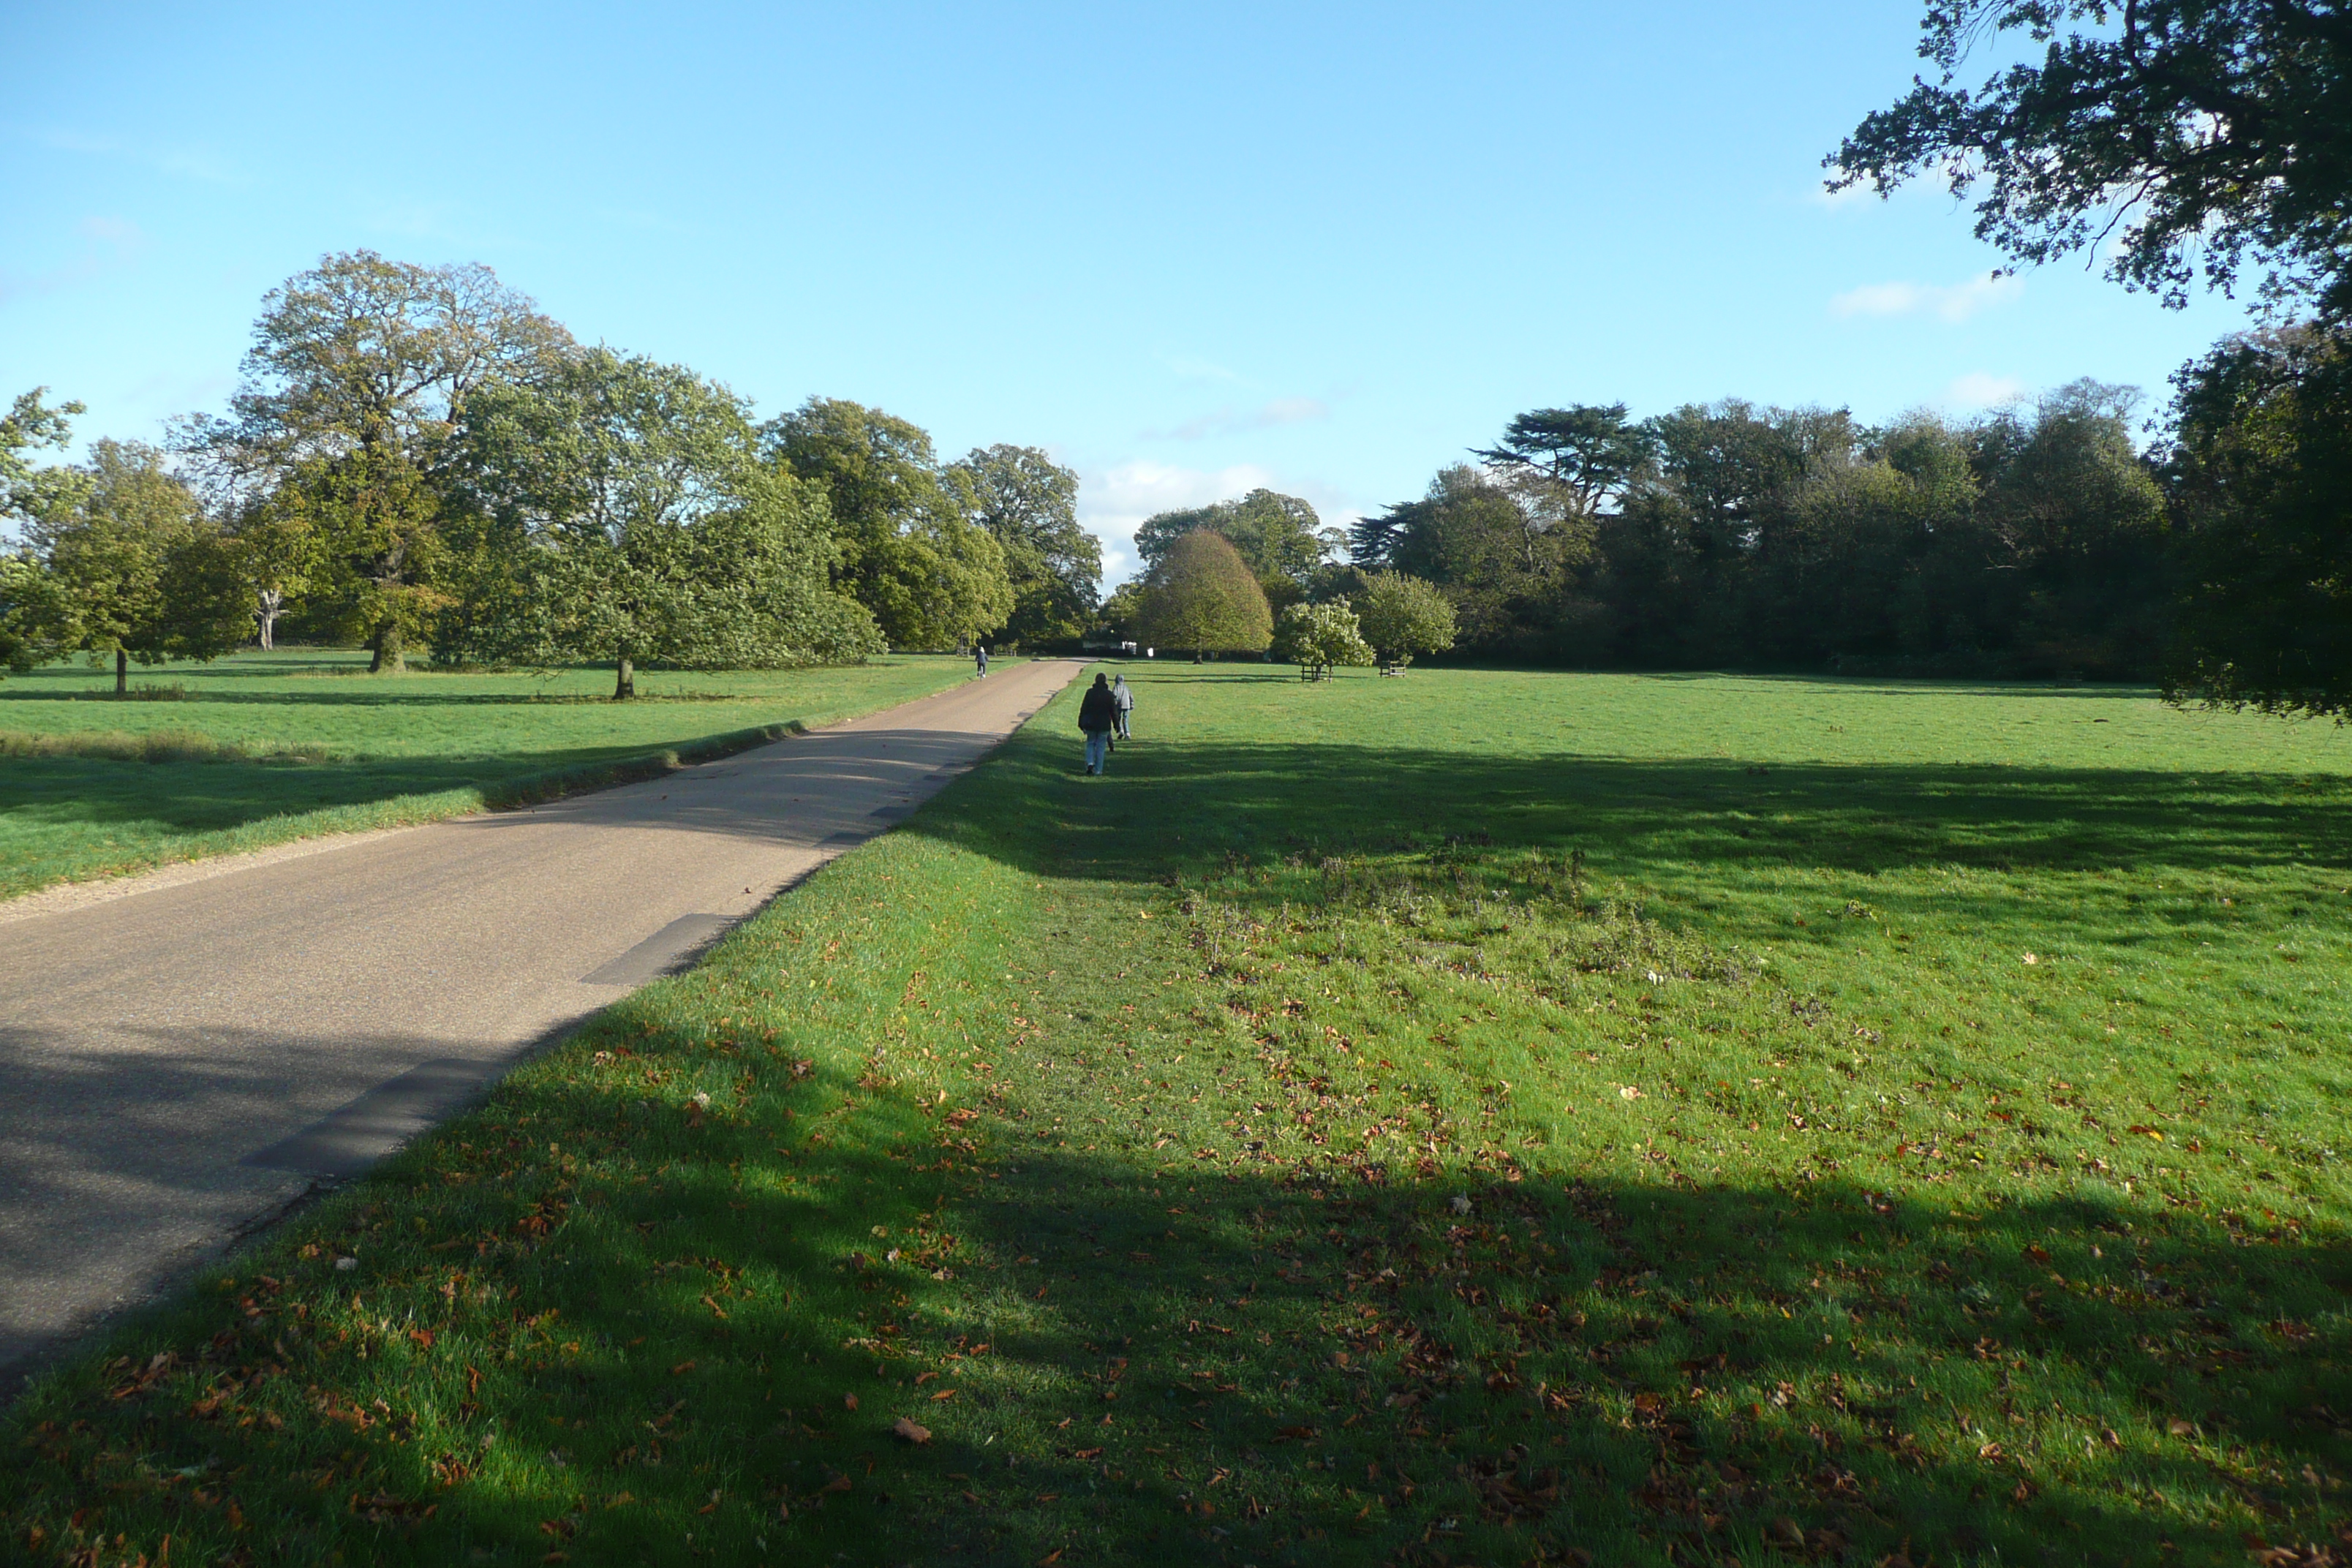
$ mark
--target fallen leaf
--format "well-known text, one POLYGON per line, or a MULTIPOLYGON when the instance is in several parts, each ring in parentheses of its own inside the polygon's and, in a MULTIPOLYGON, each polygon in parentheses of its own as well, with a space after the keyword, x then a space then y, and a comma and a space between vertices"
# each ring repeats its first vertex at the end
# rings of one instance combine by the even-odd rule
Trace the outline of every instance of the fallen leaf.
POLYGON ((698 1363, 692 1360, 688 1360, 673 1365, 669 1370, 669 1375, 677 1376, 693 1370, 698 1363))
POLYGON ((929 1396, 933 1402, 940 1402, 953 1398, 958 1391, 952 1388, 938 1391, 929 1396))
POLYGON ((902 1415, 895 1420, 892 1428, 894 1435, 909 1443, 919 1446, 929 1442, 932 1435, 928 1428, 902 1415))
POLYGON ((853 1394, 845 1395, 844 1404, 845 1410, 854 1411, 858 1408, 858 1400, 856 1395, 853 1394))
POLYGON ((2196 1432, 2195 1425, 2185 1419, 2175 1417, 2167 1421, 2167 1429, 2168 1434, 2175 1436, 2194 1436, 2196 1432))

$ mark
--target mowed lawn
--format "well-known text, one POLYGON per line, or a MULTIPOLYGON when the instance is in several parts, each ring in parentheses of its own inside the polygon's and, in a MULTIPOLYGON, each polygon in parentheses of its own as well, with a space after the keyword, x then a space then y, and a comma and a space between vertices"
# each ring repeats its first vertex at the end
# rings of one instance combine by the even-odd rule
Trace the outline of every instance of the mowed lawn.
POLYGON ((644 672, 636 702, 610 703, 611 670, 368 676, 365 651, 291 650, 136 671, 128 700, 114 698, 112 671, 68 662, 0 679, 0 899, 58 880, 80 879, 322 833, 421 821, 477 808, 533 787, 559 788, 603 766, 766 726, 825 723, 933 693, 971 676, 969 662, 954 657, 895 656, 862 667, 766 672, 644 672))
POLYGON ((638 993, 453 1123, 40 1385, 8 1416, 0 1510, 34 1561, 217 1563, 2291 1563, 2341 1560, 2352 1459, 2345 1153, 2348 745, 2330 728, 2166 710, 2132 691, 1433 671, 1307 686, 1260 667, 1136 666, 1138 736, 1100 780, 1079 777, 1073 687, 990 763, 741 929, 696 971, 638 993))

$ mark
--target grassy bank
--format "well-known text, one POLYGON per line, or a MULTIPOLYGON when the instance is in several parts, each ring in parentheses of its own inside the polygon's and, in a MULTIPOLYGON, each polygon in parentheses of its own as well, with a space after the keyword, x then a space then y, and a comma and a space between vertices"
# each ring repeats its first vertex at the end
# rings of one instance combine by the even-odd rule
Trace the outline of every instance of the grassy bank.
POLYGON ((961 658, 898 656, 857 668, 767 672, 653 672, 640 680, 637 702, 610 703, 610 672, 366 675, 364 652, 304 650, 236 656, 206 665, 170 666, 142 673, 128 701, 113 698, 111 671, 63 663, 0 681, 0 899, 58 881, 83 879, 328 833, 413 823, 641 775, 669 752, 688 757, 884 708, 950 687, 971 674, 961 658))
POLYGON ((2246 1563, 2250 1545, 2335 1542, 2348 1513, 2344 1110, 2347 748, 2332 731, 2168 712, 2131 693, 1434 673, 1307 687, 1255 671, 1180 667, 1140 673, 1139 735, 1099 781, 1076 776, 1070 692, 992 762, 736 933, 700 970, 643 991, 460 1121, 33 1393, 11 1415, 0 1506, 36 1560, 217 1562, 1728 1563, 2246 1563))

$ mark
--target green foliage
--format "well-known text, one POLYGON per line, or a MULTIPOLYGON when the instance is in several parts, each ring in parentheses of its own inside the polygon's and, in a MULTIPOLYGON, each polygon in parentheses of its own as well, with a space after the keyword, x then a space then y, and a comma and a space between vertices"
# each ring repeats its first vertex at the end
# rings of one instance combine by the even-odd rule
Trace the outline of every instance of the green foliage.
POLYGON ((838 554, 833 575, 836 589, 866 606, 895 649, 950 648, 1004 626, 1016 606, 1004 549, 988 530, 960 508, 940 478, 929 434, 908 422, 848 400, 814 398, 761 428, 768 452, 793 476, 819 486, 828 499, 838 554))
POLYGON ((1432 584, 1402 573, 1381 572, 1371 574, 1356 602, 1362 635, 1388 663, 1408 667, 1416 655, 1442 653, 1454 646, 1458 626, 1454 606, 1432 584))
POLYGON ((473 395, 505 383, 539 381, 561 365, 574 347, 567 332, 481 265, 419 267, 363 250, 331 256, 267 296, 227 417, 190 421, 181 443, 236 511, 261 501, 282 521, 316 537, 304 552, 315 597, 299 617, 314 636, 368 640, 378 668, 400 668, 409 642, 425 632, 449 598, 436 575, 457 554, 444 537, 443 459, 473 395))
POLYGON ((80 477, 72 469, 59 466, 35 466, 26 454, 41 448, 63 449, 70 444, 70 418, 87 411, 78 400, 52 406, 45 403, 46 387, 37 387, 16 397, 7 414, 0 416, 0 518, 20 528, 37 518, 59 512, 71 505, 80 477))
POLYGON ((1653 440, 1651 431, 1629 422, 1627 405, 1622 404, 1540 409, 1514 417, 1497 447, 1475 453, 1502 472, 1539 475, 1559 490, 1570 515, 1589 519, 1618 498, 1648 464, 1653 440))
POLYGON ((1139 527, 1134 537, 1148 574, 1183 538, 1202 529, 1211 530, 1228 540, 1258 579, 1261 587, 1275 603, 1287 603, 1305 595, 1317 565, 1344 543, 1345 536, 1335 530, 1323 530, 1313 506, 1304 500, 1260 488, 1237 500, 1156 514, 1139 527))
MULTIPOLYGON (((7 415, 0 416, 0 518, 19 531, 43 517, 63 515, 79 503, 88 479, 79 469, 59 465, 36 465, 26 454, 44 447, 63 448, 70 443, 70 418, 86 411, 79 401, 52 406, 45 402, 46 386, 17 395, 7 415)), ((54 654, 55 630, 66 618, 65 607, 57 600, 57 586, 42 570, 39 559, 26 544, 0 544, 0 667, 20 671, 54 654)))
POLYGON ((295 1561, 834 1562, 2248 1562, 2246 1540, 2328 1541, 2340 1520, 2346 1365, 2340 961, 2352 927, 2337 874, 2351 759, 2341 733, 2090 692, 1433 671, 1404 684, 1344 678, 1302 706, 1261 671, 1145 670, 1156 731, 1106 791, 1070 777, 1063 704, 915 817, 750 920, 693 972, 648 987, 516 1071, 490 1099, 37 1384, 9 1415, 0 1510, 58 1550, 211 1564, 268 1542, 295 1561))
POLYGON ((2171 482, 2186 542, 2187 591, 2172 684, 2174 695, 2278 711, 2341 717, 2352 711, 2352 333, 2305 327, 2264 331, 2225 342, 2178 376, 2171 482))
POLYGON ((2182 305, 2199 269, 2225 292, 2249 262, 2262 272, 2262 292, 2273 300, 2312 297, 2333 318, 2352 311, 2352 29, 2333 0, 1929 0, 1918 53, 1940 68, 1940 79, 1868 116, 1825 164, 1836 170, 1831 189, 1866 183, 1883 195, 1915 177, 1937 174, 1958 198, 1984 184, 1975 233, 2021 262, 2036 263, 2108 242, 2110 276, 2182 305), (2005 34, 2041 51, 2039 61, 2001 66, 1976 89, 1954 84, 1969 54, 2004 51, 2005 34))
POLYGON ((1197 528, 1162 549, 1144 584, 1132 628, 1138 640, 1160 647, 1204 652, 1258 652, 1267 648, 1272 637, 1272 615, 1258 579, 1233 544, 1212 529, 1197 528))
POLYGON ((234 568, 234 545, 221 539, 187 488, 167 469, 163 455, 152 447, 100 439, 75 485, 57 489, 52 510, 34 520, 27 532, 46 583, 32 628, 42 647, 115 659, 120 689, 126 663, 155 664, 173 658, 207 659, 239 645, 247 634, 250 615, 234 568))
POLYGON ((2171 582, 2161 490, 2130 440, 2128 393, 2086 382, 2059 390, 2029 414, 2007 410, 1959 427, 1920 415, 1870 431, 1841 411, 1767 409, 1735 401, 1679 408, 1618 436, 1647 451, 1644 465, 1589 514, 1579 492, 1528 459, 1501 471, 1460 466, 1440 473, 1424 500, 1395 506, 1357 528, 1358 564, 1402 570, 1434 582, 1457 611, 1461 645, 1482 655, 1600 665, 1811 668, 2134 678, 2154 673, 2167 636, 2171 582))
POLYGON ((1076 520, 1078 477, 1039 449, 1001 444, 971 451, 943 472, 947 490, 970 521, 985 530, 1003 548, 1014 607, 999 630, 998 642, 1018 648, 1076 641, 1086 632, 1096 611, 1101 569, 1100 544, 1076 520))
POLYGON ((1277 622, 1272 647, 1274 658, 1303 666, 1310 679, 1328 679, 1332 667, 1366 667, 1375 662, 1373 650, 1360 633, 1358 618, 1344 598, 1324 602, 1295 604, 1285 607, 1277 622))
POLYGON ((615 664, 617 697, 632 696, 634 662, 655 658, 691 668, 765 668, 854 658, 878 648, 871 619, 856 605, 832 594, 827 574, 835 553, 822 497, 813 487, 762 464, 741 403, 688 371, 599 349, 579 354, 537 386, 490 386, 477 393, 450 462, 470 504, 488 523, 477 590, 442 616, 443 651, 450 659, 551 663, 572 658, 601 658, 615 664))

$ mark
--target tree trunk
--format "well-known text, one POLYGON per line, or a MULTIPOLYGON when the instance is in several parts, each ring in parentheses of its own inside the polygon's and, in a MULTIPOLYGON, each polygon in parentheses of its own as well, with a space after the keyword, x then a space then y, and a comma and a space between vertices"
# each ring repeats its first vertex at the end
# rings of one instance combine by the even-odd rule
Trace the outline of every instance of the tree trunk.
POLYGON ((257 595, 257 618, 258 622, 258 644, 262 651, 274 650, 274 625, 281 611, 284 599, 283 591, 274 588, 260 590, 257 595))
POLYGON ((616 684, 613 698, 615 701, 633 699, 635 695, 633 661, 629 655, 624 653, 616 659, 616 684))
POLYGON ((401 630, 396 622, 387 621, 380 625, 371 645, 373 652, 369 673, 404 673, 404 653, 401 630))
POLYGON ((126 650, 119 647, 115 651, 115 694, 119 697, 127 697, 127 677, 128 658, 126 650))

